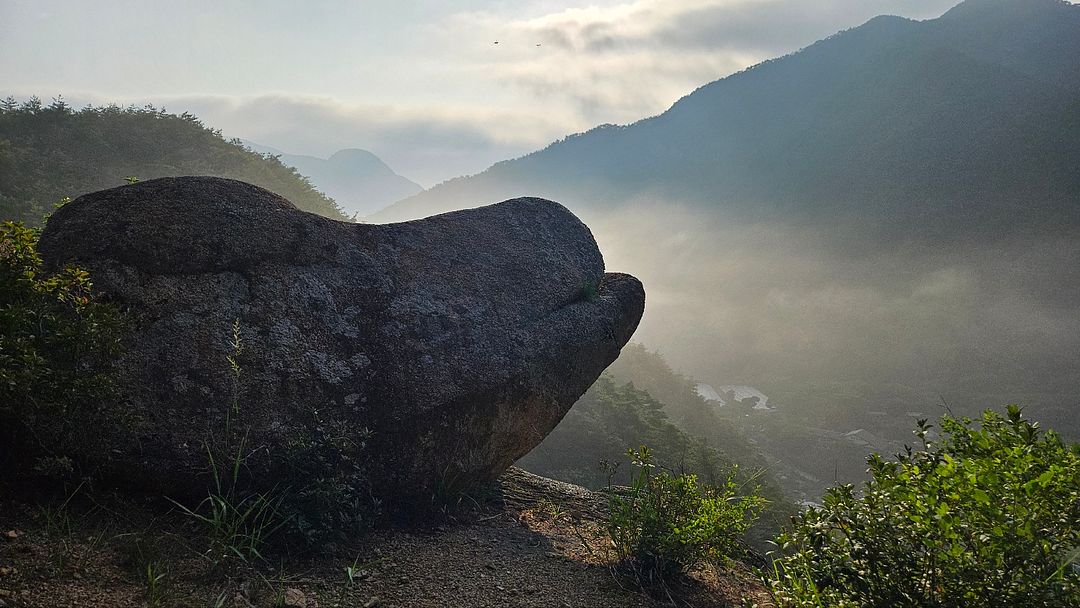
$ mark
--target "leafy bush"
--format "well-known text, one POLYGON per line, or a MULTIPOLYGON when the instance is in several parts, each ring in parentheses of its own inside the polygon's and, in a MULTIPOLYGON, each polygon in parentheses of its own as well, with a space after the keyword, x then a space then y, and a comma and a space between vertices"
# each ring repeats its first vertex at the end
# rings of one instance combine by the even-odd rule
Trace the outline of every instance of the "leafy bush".
POLYGON ((755 494, 740 496, 734 470, 723 485, 716 487, 699 484, 696 475, 676 475, 656 468, 652 461, 651 451, 643 446, 638 452, 629 451, 635 470, 630 487, 624 493, 612 493, 607 530, 620 564, 631 571, 644 586, 662 586, 677 575, 705 562, 712 562, 726 558, 737 551, 740 536, 752 523, 767 501, 755 494))
POLYGON ((710 425, 711 409, 693 391, 693 383, 673 372, 658 355, 632 344, 624 348, 619 360, 594 383, 543 442, 518 462, 518 466, 537 474, 599 490, 612 484, 631 485, 634 472, 622 464, 612 471, 597 467, 597 463, 623 462, 627 446, 649 445, 657 468, 695 474, 699 483, 723 486, 732 470, 737 471, 739 485, 758 486, 758 493, 768 499, 767 506, 743 539, 763 553, 771 548, 771 542, 797 509, 785 496, 765 461, 737 430, 710 425), (680 415, 685 412, 698 412, 692 423, 680 415), (608 375, 617 368, 620 376, 608 375), (676 415, 683 421, 673 424, 676 415), (648 356, 632 356, 641 352, 648 356))
MULTIPOLYGON (((42 261, 36 250, 37 232, 18 223, 0 223, 0 419, 13 435, 2 443, 11 450, 41 447, 36 437, 47 437, 51 446, 83 440, 91 432, 94 407, 99 399, 111 390, 109 363, 120 351, 123 317, 117 307, 96 300, 88 273, 80 268, 68 266, 52 274, 43 273, 42 261)), ((61 462, 59 454, 50 454, 53 463, 61 462)))
POLYGON ((943 417, 941 443, 933 443, 931 427, 920 420, 917 434, 924 447, 898 456, 896 461, 886 461, 876 455, 868 458, 872 477, 859 498, 849 484, 832 489, 825 495, 823 507, 806 510, 778 540, 787 554, 776 562, 772 588, 781 606, 899 606, 957 607, 1080 606, 1080 573, 1074 565, 1080 543, 1080 446, 1067 446, 1054 432, 1041 433, 1037 426, 1023 418, 1019 407, 1010 406, 1006 417, 987 411, 977 426, 968 418, 943 417))
POLYGON ((288 490, 286 499, 281 504, 281 514, 289 520, 285 531, 288 542, 307 548, 334 549, 366 532, 381 510, 381 503, 371 495, 364 455, 368 430, 345 429, 344 422, 333 420, 320 420, 321 424, 314 427, 311 435, 296 441, 287 447, 289 470, 283 473, 283 482, 288 490))

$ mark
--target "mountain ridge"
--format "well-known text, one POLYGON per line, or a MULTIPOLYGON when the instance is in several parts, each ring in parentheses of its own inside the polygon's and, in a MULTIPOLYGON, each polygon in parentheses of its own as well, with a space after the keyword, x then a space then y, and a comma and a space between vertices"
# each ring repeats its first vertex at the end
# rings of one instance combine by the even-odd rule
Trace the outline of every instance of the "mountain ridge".
POLYGON ((481 174, 444 183, 369 218, 374 221, 396 221, 528 194, 560 201, 591 224, 612 266, 632 268, 650 290, 651 300, 637 338, 664 351, 674 364, 705 382, 751 384, 805 408, 808 421, 880 408, 881 386, 922 387, 919 393, 944 395, 957 410, 972 413, 991 403, 1021 402, 1066 434, 1078 433, 1071 404, 1080 370, 1072 355, 1080 345, 1075 302, 1080 301, 1080 273, 1070 261, 1080 252, 1080 6, 1054 1, 976 0, 930 20, 883 16, 696 89, 663 113, 626 126, 604 125, 563 139, 524 157, 496 164, 481 174))
POLYGON ((1027 181, 1033 175, 1064 190, 1041 197, 1058 207, 1079 191, 1057 166, 1072 150, 1061 132, 1072 110, 1060 106, 1080 91, 1080 32, 1080 7, 1055 0, 1041 0, 1034 10, 1003 0, 970 0, 938 18, 920 21, 884 15, 815 43, 798 52, 760 64, 696 89, 663 113, 626 126, 606 125, 563 139, 531 154, 496 164, 481 174, 446 182, 372 216, 377 221, 403 219, 528 193, 559 200, 578 210, 617 208, 628 199, 654 197, 716 207, 750 217, 784 214, 808 222, 805 211, 826 208, 829 215, 870 207, 904 220, 908 231, 932 216, 938 222, 956 212, 957 201, 985 200, 986 217, 970 218, 975 206, 962 203, 959 217, 999 231, 994 215, 1024 211, 1031 198, 1040 198, 1027 181), (1033 32, 1045 30, 1054 35, 1038 37, 1033 50, 1013 56, 1008 50, 1031 42, 1033 32), (1001 5, 1027 16, 1024 22, 1001 18, 1001 5), (1015 150, 1024 152, 1029 161, 1014 163, 1015 150))
POLYGON ((20 105, 10 97, 0 105, 0 219, 20 220, 32 225, 40 224, 44 215, 51 212, 58 200, 118 186, 128 182, 183 175, 210 175, 246 181, 284 196, 301 209, 339 220, 347 219, 336 202, 280 161, 245 148, 238 140, 226 140, 219 131, 206 126, 189 112, 178 115, 151 107, 88 106, 77 111, 59 99, 46 106, 35 96, 20 105))
POLYGON ((245 145, 254 151, 277 156, 283 164, 290 166, 312 181, 315 186, 336 200, 346 214, 362 216, 379 210, 397 201, 423 191, 423 187, 396 172, 374 153, 360 148, 348 148, 337 151, 327 158, 287 153, 275 148, 244 140, 245 145))

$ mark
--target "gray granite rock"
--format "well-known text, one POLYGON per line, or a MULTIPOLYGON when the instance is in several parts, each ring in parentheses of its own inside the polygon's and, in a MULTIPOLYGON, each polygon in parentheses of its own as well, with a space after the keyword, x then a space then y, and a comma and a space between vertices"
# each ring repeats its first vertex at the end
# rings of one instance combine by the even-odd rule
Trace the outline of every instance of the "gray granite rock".
POLYGON ((265 487, 325 469, 362 471, 376 493, 397 496, 431 495, 495 477, 542 440, 629 340, 644 309, 644 290, 631 275, 605 274, 603 259, 588 228, 559 203, 528 197, 405 223, 381 225, 343 223, 303 212, 273 193, 242 182, 210 177, 161 178, 86 195, 57 210, 40 239, 40 252, 49 268, 73 261, 90 270, 97 289, 130 311, 133 327, 126 353, 118 365, 120 391, 115 404, 139 420, 127 436, 110 438, 108 452, 83 455, 111 474, 139 483, 196 495, 206 488, 206 445, 230 433, 245 443, 245 474, 254 487, 265 487))

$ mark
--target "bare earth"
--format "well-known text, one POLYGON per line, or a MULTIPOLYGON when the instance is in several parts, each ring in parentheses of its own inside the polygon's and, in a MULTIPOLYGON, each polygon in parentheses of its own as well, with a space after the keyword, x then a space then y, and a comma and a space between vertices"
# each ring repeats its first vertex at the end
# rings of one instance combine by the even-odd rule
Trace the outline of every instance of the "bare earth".
POLYGON ((598 608, 672 606, 772 606, 768 596, 747 566, 737 563, 721 571, 701 570, 667 596, 652 598, 613 573, 600 523, 606 500, 600 495, 513 469, 501 479, 499 497, 426 531, 393 529, 376 531, 354 546, 331 555, 287 559, 271 558, 275 566, 239 567, 224 572, 213 569, 202 554, 198 530, 179 513, 76 494, 74 499, 43 504, 11 498, 11 489, 0 489, 0 607, 193 607, 216 606, 239 608, 285 606, 292 608, 365 607, 593 607, 598 608))

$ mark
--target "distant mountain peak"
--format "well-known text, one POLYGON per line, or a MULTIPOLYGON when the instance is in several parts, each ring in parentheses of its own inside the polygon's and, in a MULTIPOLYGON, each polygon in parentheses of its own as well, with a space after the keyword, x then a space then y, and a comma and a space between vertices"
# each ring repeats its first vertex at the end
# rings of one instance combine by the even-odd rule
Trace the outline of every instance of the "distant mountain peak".
POLYGON ((367 150, 356 148, 348 148, 337 151, 326 160, 337 162, 364 163, 364 162, 387 166, 378 156, 367 150))
POLYGON ((284 153, 276 149, 245 140, 244 144, 256 152, 275 154, 283 164, 293 167, 301 174, 308 178, 316 188, 330 196, 339 204, 346 214, 364 216, 404 198, 417 194, 423 190, 421 186, 397 173, 375 154, 367 150, 356 148, 348 148, 337 151, 328 158, 284 153))
POLYGON ((624 127, 593 129, 512 161, 498 163, 479 175, 446 183, 399 203, 376 219, 400 220, 530 193, 569 204, 572 208, 611 209, 640 196, 723 209, 724 213, 755 217, 773 214, 809 221, 853 213, 885 215, 924 235, 926 218, 935 214, 952 221, 977 208, 989 223, 1008 216, 1002 209, 1054 207, 1080 191, 1069 176, 1063 110, 1080 92, 1080 7, 1060 0, 967 0, 939 18, 921 21, 892 16, 879 17, 781 57, 698 88, 661 114, 624 127), (1049 200, 1032 186, 1050 183, 1049 200))
POLYGON ((867 21, 863 26, 864 27, 874 25, 905 25, 915 23, 915 21, 909 18, 896 15, 887 14, 874 17, 867 21))
POLYGON ((1053 14, 1061 10, 1080 10, 1077 6, 1065 0, 965 0, 945 13, 941 18, 945 20, 956 19, 996 19, 1004 17, 1015 17, 1019 15, 1053 14))

